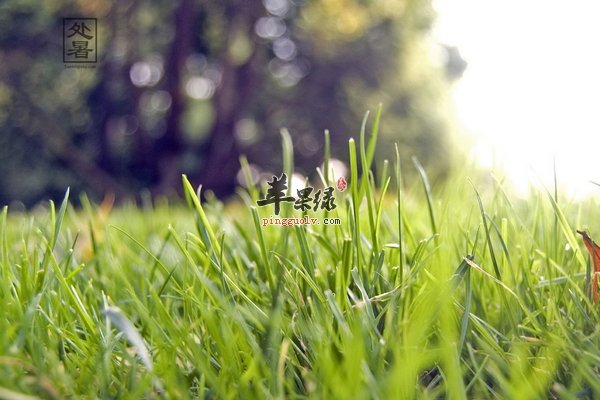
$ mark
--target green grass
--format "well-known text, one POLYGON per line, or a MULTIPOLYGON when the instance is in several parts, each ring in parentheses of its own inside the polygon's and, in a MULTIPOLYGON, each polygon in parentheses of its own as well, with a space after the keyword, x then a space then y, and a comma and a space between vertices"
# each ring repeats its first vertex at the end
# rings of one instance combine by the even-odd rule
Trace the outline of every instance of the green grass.
MULTIPOLYGON (((592 235, 600 233, 598 205, 593 201, 567 202, 552 191, 536 190, 525 200, 510 195, 501 182, 490 179, 469 180, 468 174, 458 173, 443 187, 430 187, 425 169, 415 160, 420 180, 405 186, 399 160, 379 164, 379 177, 372 173, 379 114, 369 135, 366 117, 358 142, 349 142, 351 164, 348 191, 335 193, 337 209, 308 213, 312 216, 341 218, 341 226, 261 227, 261 219, 273 213, 270 207, 256 208, 260 187, 240 192, 241 201, 224 204, 214 201, 200 203, 198 194, 184 176, 186 206, 160 201, 152 205, 93 206, 84 196, 77 210, 66 201, 26 213, 12 213, 5 208, 0 217, 0 399, 58 398, 202 398, 213 399, 318 398, 327 399, 496 398, 515 399, 600 397, 600 316, 590 297, 588 256, 574 230, 589 227, 592 235)), ((293 153, 288 132, 282 132, 285 171, 293 170, 293 153)), ((323 180, 335 184, 336 175, 320 170, 323 180)), ((300 216, 292 207, 283 206, 281 215, 300 216)))

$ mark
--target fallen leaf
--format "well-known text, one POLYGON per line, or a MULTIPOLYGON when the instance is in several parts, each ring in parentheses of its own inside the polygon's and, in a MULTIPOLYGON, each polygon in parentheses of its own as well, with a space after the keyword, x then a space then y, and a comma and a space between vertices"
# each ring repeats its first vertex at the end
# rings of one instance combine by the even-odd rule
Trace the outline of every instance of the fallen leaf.
POLYGON ((600 282, 600 246, 593 241, 590 236, 585 231, 577 231, 583 238, 584 244, 590 254, 592 258, 594 269, 592 277, 592 294, 593 302, 597 304, 599 297, 598 290, 598 286, 600 282))

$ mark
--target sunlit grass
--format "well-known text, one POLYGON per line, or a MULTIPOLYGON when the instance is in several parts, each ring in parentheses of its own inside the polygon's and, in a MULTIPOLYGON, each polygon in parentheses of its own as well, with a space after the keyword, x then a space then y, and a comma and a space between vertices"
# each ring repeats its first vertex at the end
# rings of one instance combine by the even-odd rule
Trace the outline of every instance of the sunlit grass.
MULTIPOLYGON (((526 199, 513 199, 500 181, 469 181, 467 173, 456 173, 444 187, 430 187, 425 169, 415 160, 420 180, 404 186, 399 160, 381 163, 377 177, 372 173, 378 116, 369 135, 366 118, 357 140, 349 143, 351 165, 348 190, 335 193, 337 208, 327 214, 342 219, 341 226, 314 225, 306 227, 261 226, 260 220, 273 210, 255 206, 261 188, 240 191, 240 201, 225 205, 216 201, 201 203, 194 187, 183 177, 187 207, 160 201, 152 205, 93 206, 84 196, 77 211, 66 201, 29 214, 14 214, 4 208, 0 221, 0 398, 97 398, 342 398, 523 398, 596 398, 600 396, 599 310, 590 300, 589 260, 574 230, 584 228, 600 234, 598 206, 592 202, 568 203, 552 192, 538 191, 526 199)), ((294 164, 289 134, 283 133, 284 170, 290 176, 294 164)), ((322 170, 323 183, 334 184, 336 176, 322 170)), ((299 213, 291 207, 283 206, 282 215, 299 213)), ((325 218, 325 210, 312 214, 325 218)))

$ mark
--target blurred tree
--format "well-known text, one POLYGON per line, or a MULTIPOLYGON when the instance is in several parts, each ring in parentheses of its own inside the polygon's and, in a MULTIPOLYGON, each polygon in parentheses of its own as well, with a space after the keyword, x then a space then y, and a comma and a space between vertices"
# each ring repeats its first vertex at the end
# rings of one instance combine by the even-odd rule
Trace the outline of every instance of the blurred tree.
POLYGON ((0 201, 5 203, 17 198, 29 204, 47 196, 58 197, 67 185, 100 195, 107 190, 123 196, 134 195, 146 187, 156 194, 173 192, 180 187, 180 173, 185 173, 221 197, 233 193, 241 153, 247 153, 251 162, 274 172, 281 170, 279 128, 288 127, 294 140, 297 169, 310 176, 321 162, 322 130, 331 129, 334 155, 344 160, 347 137, 356 134, 364 110, 384 103, 383 138, 400 143, 404 158, 415 153, 434 175, 442 176, 451 164, 449 147, 450 117, 445 102, 450 77, 460 75, 461 64, 456 62, 456 53, 431 43, 429 32, 434 14, 429 0, 243 0, 212 1, 182 0, 175 3, 166 0, 109 2, 105 0, 40 2, 32 0, 4 0, 0 5, 0 139, 6 144, 0 147, 0 201), (62 17, 81 16, 98 18, 99 61, 94 68, 70 68, 62 64, 62 17), (455 60, 447 65, 443 58, 455 60))

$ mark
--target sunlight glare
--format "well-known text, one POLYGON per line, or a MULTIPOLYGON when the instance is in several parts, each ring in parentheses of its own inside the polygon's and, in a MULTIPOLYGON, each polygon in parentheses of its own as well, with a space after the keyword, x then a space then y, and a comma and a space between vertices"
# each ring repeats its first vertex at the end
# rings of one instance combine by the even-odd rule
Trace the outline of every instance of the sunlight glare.
POLYGON ((600 56, 598 49, 600 2, 579 0, 571 1, 540 1, 439 0, 434 2, 439 16, 433 33, 440 42, 458 47, 468 66, 462 78, 455 84, 454 101, 460 124, 474 140, 473 156, 481 166, 502 170, 518 190, 526 192, 530 184, 552 187, 555 162, 560 187, 573 197, 600 194, 600 189, 589 181, 600 181, 600 155, 594 154, 600 150, 600 56))

